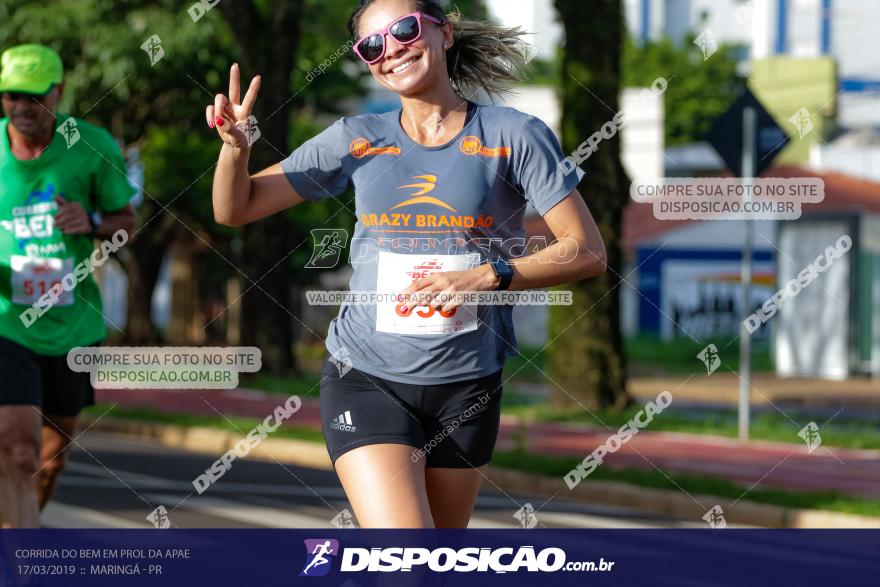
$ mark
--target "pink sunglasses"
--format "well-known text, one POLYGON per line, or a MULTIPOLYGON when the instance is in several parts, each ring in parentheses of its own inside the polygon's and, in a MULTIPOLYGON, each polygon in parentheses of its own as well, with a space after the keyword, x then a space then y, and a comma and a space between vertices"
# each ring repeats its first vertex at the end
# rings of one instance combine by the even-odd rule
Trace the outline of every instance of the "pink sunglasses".
POLYGON ((445 21, 440 20, 429 15, 419 12, 415 12, 401 17, 390 24, 384 31, 373 33, 362 38, 355 43, 353 50, 361 60, 370 65, 376 63, 384 57, 386 50, 385 36, 390 34, 395 40, 404 45, 411 44, 421 38, 423 29, 421 20, 425 19, 438 25, 442 25, 445 21))

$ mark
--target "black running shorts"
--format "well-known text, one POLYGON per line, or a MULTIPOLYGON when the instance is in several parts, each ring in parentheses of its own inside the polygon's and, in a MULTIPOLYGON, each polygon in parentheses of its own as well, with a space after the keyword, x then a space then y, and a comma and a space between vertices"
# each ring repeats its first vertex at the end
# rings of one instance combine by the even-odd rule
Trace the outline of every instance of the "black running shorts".
POLYGON ((361 446, 386 443, 407 445, 413 448, 411 459, 415 463, 424 458, 427 467, 442 468, 470 468, 483 466, 491 460, 499 429, 502 388, 501 371, 479 379, 435 385, 414 385, 388 381, 328 359, 321 370, 320 408, 326 445, 333 463, 343 454, 361 446))
POLYGON ((27 348, 7 339, 0 337, 0 398, 0 406, 15 405, 31 405, 41 407, 42 413, 51 416, 77 416, 83 408, 94 404, 94 391, 91 384, 89 373, 74 372, 68 367, 66 355, 56 356, 39 355, 27 348))

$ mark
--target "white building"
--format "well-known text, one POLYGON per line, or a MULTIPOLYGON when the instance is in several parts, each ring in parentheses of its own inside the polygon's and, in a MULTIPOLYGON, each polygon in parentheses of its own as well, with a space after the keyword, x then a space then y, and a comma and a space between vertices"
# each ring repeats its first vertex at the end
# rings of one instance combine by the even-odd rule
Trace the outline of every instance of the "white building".
MULTIPOLYGON (((839 123, 845 127, 880 126, 880 58, 872 45, 880 22, 880 0, 624 0, 628 30, 637 39, 656 39, 666 36, 679 41, 689 32, 700 33, 708 29, 718 43, 739 43, 745 47, 740 57, 744 60, 784 55, 799 57, 833 56, 838 62, 840 81, 839 123)), ((538 33, 535 39, 537 55, 542 58, 552 58, 562 36, 552 0, 486 0, 494 20, 513 26, 517 25, 538 33)))
POLYGON ((557 13, 552 0, 487 0, 486 4, 492 19, 503 25, 511 27, 521 27, 530 34, 527 40, 535 48, 535 56, 541 59, 549 60, 553 58, 561 45, 562 35, 562 30, 557 20, 557 13))
POLYGON ((880 131, 873 129, 863 129, 847 133, 831 141, 815 144, 811 147, 809 164, 812 169, 819 171, 834 171, 863 179, 880 183, 880 131))
POLYGON ((626 0, 627 23, 633 36, 639 39, 656 39, 665 35, 677 41, 690 31, 698 33, 709 29, 718 43, 740 43, 746 46, 742 59, 760 59, 778 55, 807 58, 826 56, 834 57, 838 63, 840 83, 839 123, 845 127, 880 126, 880 60, 872 46, 880 19, 880 3, 876 0, 626 0))

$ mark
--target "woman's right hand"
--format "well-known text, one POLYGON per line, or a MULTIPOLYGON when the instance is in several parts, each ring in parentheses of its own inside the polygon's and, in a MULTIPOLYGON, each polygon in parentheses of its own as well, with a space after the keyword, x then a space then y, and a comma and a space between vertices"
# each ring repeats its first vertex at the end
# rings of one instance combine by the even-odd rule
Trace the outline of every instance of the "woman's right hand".
POLYGON ((215 98, 215 103, 206 107, 206 117, 209 127, 216 129, 220 137, 226 144, 241 149, 250 148, 249 134, 249 123, 252 112, 261 84, 261 77, 255 75, 243 99, 240 99, 240 73, 238 64, 233 64, 230 71, 229 95, 217 94, 215 98))

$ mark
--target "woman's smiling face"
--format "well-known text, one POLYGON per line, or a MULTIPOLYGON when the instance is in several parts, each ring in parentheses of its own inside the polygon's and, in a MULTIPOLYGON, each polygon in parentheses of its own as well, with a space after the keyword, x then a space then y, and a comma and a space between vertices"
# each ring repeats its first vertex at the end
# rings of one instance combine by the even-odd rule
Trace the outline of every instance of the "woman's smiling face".
MULTIPOLYGON (((384 87, 402 96, 417 95, 424 92, 440 81, 446 70, 444 45, 452 43, 452 34, 450 25, 439 26, 423 17, 421 22, 422 32, 421 37, 416 41, 407 45, 402 44, 389 34, 385 36, 385 54, 380 60, 368 67, 376 80, 384 87)), ((362 14, 359 25, 359 33, 361 37, 385 30, 392 23, 401 17, 414 12, 414 8, 408 0, 380 0, 371 4, 362 14)))

